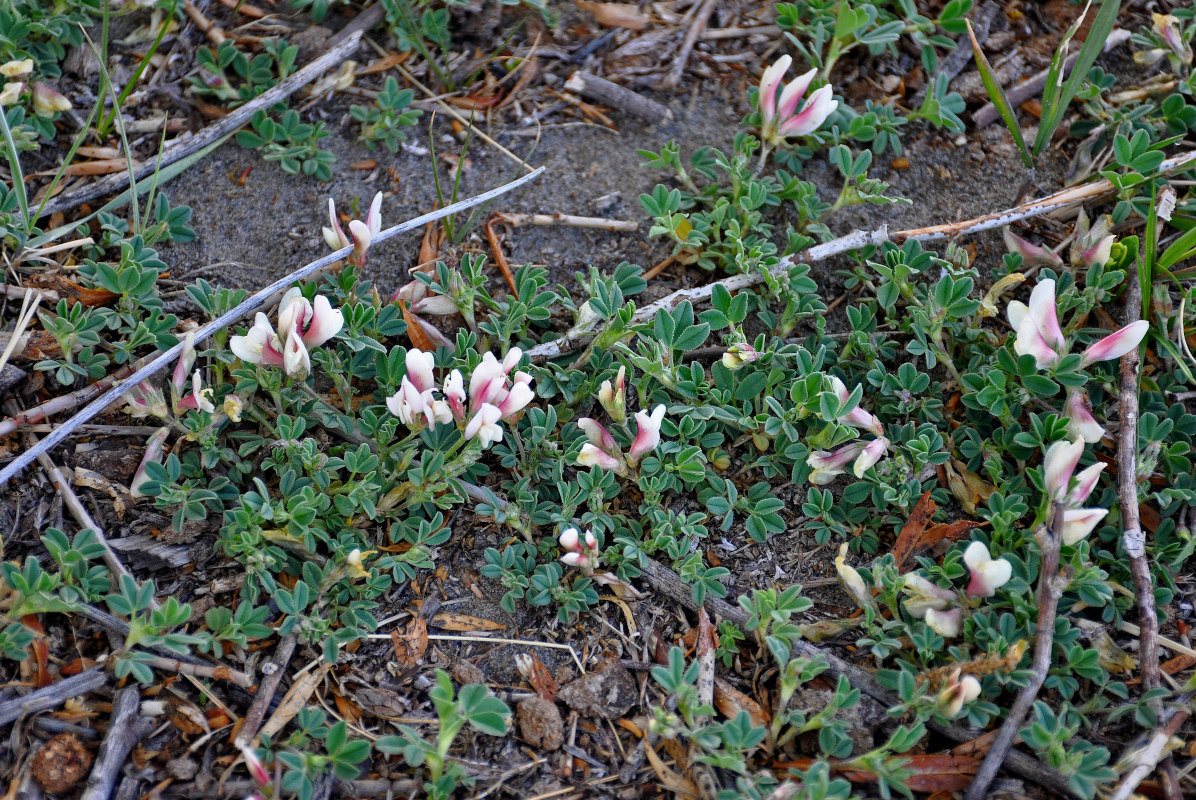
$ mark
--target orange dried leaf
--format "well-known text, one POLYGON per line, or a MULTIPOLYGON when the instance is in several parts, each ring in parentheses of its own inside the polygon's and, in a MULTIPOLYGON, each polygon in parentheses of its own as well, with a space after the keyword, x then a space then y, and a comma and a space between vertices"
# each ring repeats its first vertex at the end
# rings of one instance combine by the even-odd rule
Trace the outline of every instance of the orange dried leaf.
POLYGON ((407 302, 400 302, 400 307, 407 326, 407 336, 415 348, 425 352, 435 352, 436 346, 409 308, 407 302))
POLYGON ((426 621, 420 618, 413 618, 409 623, 404 635, 400 636, 398 631, 393 631, 391 636, 397 660, 403 667, 413 667, 421 662, 428 646, 427 626, 426 621))
POLYGON ((576 5, 583 10, 592 15, 597 23, 605 27, 622 28, 638 31, 643 30, 649 22, 649 18, 634 4, 592 2, 588 0, 577 0, 576 5))
POLYGON ((449 612, 440 612, 431 618, 431 624, 442 629, 461 632, 492 631, 506 630, 506 625, 479 617, 449 612))
POLYGON ((362 710, 355 703, 339 694, 334 692, 333 697, 339 713, 350 724, 354 724, 358 723, 362 716, 362 710))
POLYGON ((742 710, 747 712, 754 726, 767 726, 770 722, 770 716, 765 708, 749 696, 734 687, 721 678, 716 678, 714 688, 714 704, 718 711, 729 719, 734 719, 742 710))
POLYGON ((937 509, 937 505, 932 501, 930 491, 926 491, 918 501, 901 531, 895 543, 892 551, 897 569, 900 570, 904 561, 909 555, 913 547, 933 517, 937 509))
POLYGON ((531 672, 528 679, 536 693, 543 699, 554 703, 559 690, 559 686, 546 667, 533 651, 531 665, 531 672))

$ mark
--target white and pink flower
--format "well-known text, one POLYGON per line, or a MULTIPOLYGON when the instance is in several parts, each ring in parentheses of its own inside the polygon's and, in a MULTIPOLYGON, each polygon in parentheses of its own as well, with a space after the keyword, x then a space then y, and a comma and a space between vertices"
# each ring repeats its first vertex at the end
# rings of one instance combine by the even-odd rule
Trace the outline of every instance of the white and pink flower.
POLYGON ((1087 443, 1099 443, 1105 435, 1105 430, 1093 415, 1087 395, 1083 390, 1073 389, 1068 392, 1063 414, 1067 421, 1067 430, 1070 435, 1087 443))
POLYGON ((831 483, 840 475, 846 472, 847 465, 851 464, 861 454, 862 446, 856 442, 851 442, 832 451, 818 450, 811 452, 806 461, 807 465, 812 469, 809 479, 813 485, 825 485, 831 483))
POLYGON ((759 85, 758 104, 762 119, 761 139, 768 145, 775 147, 791 136, 805 136, 814 133, 836 109, 839 103, 833 98, 833 90, 830 84, 817 89, 799 111, 798 106, 817 72, 813 68, 781 88, 784 76, 792 62, 790 56, 784 55, 763 72, 759 85))
POLYGON ((614 384, 609 380, 603 380, 598 395, 599 403, 615 423, 621 423, 626 419, 625 398, 625 383, 626 367, 621 365, 614 384))
MULTIPOLYGON (((1037 368, 1042 369, 1056 366, 1070 352, 1058 320, 1055 281, 1049 279, 1038 282, 1031 294, 1029 305, 1013 300, 1007 307, 1008 320, 1016 333, 1013 350, 1019 355, 1033 355, 1037 368)), ((1149 323, 1143 319, 1128 325, 1092 344, 1082 354, 1081 366, 1087 366, 1094 362, 1119 358, 1137 347, 1149 330, 1149 323)))
POLYGON ((979 681, 974 675, 961 675, 961 670, 957 668, 952 671, 938 697, 938 703, 946 717, 953 718, 959 715, 966 704, 976 699, 981 693, 981 686, 979 681))
POLYGON ((599 543, 592 530, 585 531, 584 538, 576 528, 570 527, 561 533, 558 540, 561 547, 566 551, 560 559, 564 564, 580 568, 587 572, 591 571, 598 565, 600 560, 599 543))
POLYGON ((348 223, 349 235, 346 235, 338 220, 333 199, 329 197, 328 206, 330 225, 321 230, 326 243, 334 251, 353 245, 354 249, 348 258, 349 262, 357 266, 364 266, 371 241, 381 232, 381 223, 380 208, 383 194, 379 191, 372 200, 365 222, 353 220, 348 223))
POLYGON ((1004 558, 993 559, 986 545, 978 541, 973 541, 964 552, 964 561, 970 572, 970 580, 967 590, 968 596, 985 598, 993 596, 997 590, 1012 578, 1012 565, 1004 558))
POLYGON ((637 463, 641 456, 656 449, 661 439, 660 434, 661 427, 666 410, 665 405, 659 404, 650 413, 646 410, 641 410, 635 414, 637 433, 629 451, 628 460, 633 464, 637 463))

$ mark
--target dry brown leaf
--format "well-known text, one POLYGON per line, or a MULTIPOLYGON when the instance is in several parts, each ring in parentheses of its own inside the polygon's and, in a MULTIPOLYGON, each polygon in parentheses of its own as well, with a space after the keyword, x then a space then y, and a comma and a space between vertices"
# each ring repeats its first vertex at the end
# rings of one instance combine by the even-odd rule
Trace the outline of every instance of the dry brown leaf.
POLYGON ((412 344, 415 348, 424 352, 435 352, 436 345, 410 310, 407 303, 400 301, 400 307, 407 326, 407 334, 412 344))
POLYGON ((274 713, 261 728, 258 734, 258 739, 263 736, 273 736, 279 732, 308 704, 313 693, 322 681, 330 665, 322 663, 301 676, 293 683, 274 713))
MULTIPOLYGON (((960 791, 969 786, 981 763, 981 758, 976 756, 949 754, 904 755, 906 762, 902 767, 912 772, 905 785, 911 790, 921 792, 960 791)), ((874 782, 877 776, 870 771, 832 763, 831 770, 853 782, 874 782)), ((773 765, 782 769, 807 770, 814 764, 814 759, 802 758, 773 765)))
POLYGON ((450 612, 439 612, 429 620, 433 626, 447 630, 461 632, 492 631, 505 630, 507 626, 484 618, 450 612))
POLYGON ((535 652, 532 652, 528 680, 537 694, 543 699, 554 703, 560 687, 547 668, 539 659, 535 652))
POLYGON ((68 302, 77 301, 88 307, 104 306, 112 303, 120 296, 105 289, 95 289, 84 287, 57 272, 48 272, 28 276, 24 283, 36 289, 55 291, 60 298, 66 298, 68 302))
POLYGON ((770 716, 765 708, 749 696, 734 687, 721 678, 716 678, 714 685, 714 705, 722 715, 729 719, 733 719, 742 711, 747 711, 754 726, 767 726, 770 722, 770 716))
MULTIPOLYGON (((645 755, 656 773, 663 787, 667 790, 683 795, 695 798, 699 797, 699 790, 693 782, 674 771, 664 764, 651 745, 645 739, 645 755)), ((676 744, 675 740, 663 740, 666 745, 671 742, 676 744)))
POLYGON ((421 663, 428 647, 427 624, 425 620, 417 617, 412 619, 408 624, 405 634, 400 637, 398 631, 392 631, 391 636, 397 660, 403 667, 413 667, 421 663))
MULTIPOLYGON (((85 162, 78 162, 70 164, 62 171, 65 176, 84 176, 105 175, 126 171, 129 167, 128 162, 123 158, 108 158, 85 162)), ((33 173, 39 177, 49 177, 57 174, 57 169, 33 173)), ((139 166, 140 162, 133 160, 133 167, 139 166)))
POLYGON ((584 11, 592 15, 597 22, 604 27, 621 28, 638 31, 644 30, 649 21, 649 17, 642 12, 637 5, 632 4, 591 2, 590 0, 576 0, 576 5, 584 11))
POLYGON ((903 562, 933 517, 938 505, 931 499, 931 491, 926 491, 918 501, 901 531, 892 549, 897 569, 901 570, 903 562))
POLYGON ((333 692, 333 698, 339 714, 351 725, 356 725, 362 717, 362 710, 352 701, 335 692, 333 692))
POLYGON ((411 55, 413 51, 408 51, 403 53, 391 53, 383 57, 356 71, 356 76, 362 76, 380 72, 384 72, 404 63, 411 55))

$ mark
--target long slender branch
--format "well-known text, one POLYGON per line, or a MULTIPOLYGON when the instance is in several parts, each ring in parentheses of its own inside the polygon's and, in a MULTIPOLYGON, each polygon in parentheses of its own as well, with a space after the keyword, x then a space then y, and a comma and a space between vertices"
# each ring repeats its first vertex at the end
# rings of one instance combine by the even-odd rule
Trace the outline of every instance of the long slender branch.
MULTIPOLYGON (((810 264, 869 245, 878 245, 888 241, 900 244, 908 240, 935 241, 1003 227, 1020 220, 1041 216, 1068 206, 1112 193, 1115 187, 1106 178, 1080 186, 1072 187, 1015 207, 968 220, 901 231, 890 234, 886 225, 872 231, 856 231, 781 260, 771 271, 774 276, 782 275, 792 264, 803 263, 810 264)), ((687 300, 695 305, 709 301, 716 285, 733 292, 764 282, 765 276, 760 273, 747 273, 733 276, 701 287, 681 289, 637 310, 630 325, 641 325, 652 319, 658 311, 672 309, 687 300)), ((542 361, 562 356, 574 351, 579 343, 592 337, 597 332, 591 328, 571 331, 559 339, 530 348, 526 354, 534 361, 542 361)), ((1196 166, 1196 149, 1167 159, 1160 166, 1158 175, 1196 166)))
MULTIPOLYGON (((336 46, 278 84, 195 135, 163 151, 134 170, 134 177, 138 180, 203 148, 248 123, 257 110, 271 107, 336 66, 358 47, 362 33, 354 33, 336 46)), ((74 208, 84 202, 124 189, 129 183, 130 177, 128 171, 122 171, 53 199, 42 209, 40 217, 74 208)))
MULTIPOLYGON (((62 441, 80 425, 87 422, 120 398, 137 384, 165 367, 177 357, 184 346, 181 341, 173 347, 159 354, 131 375, 90 403, 35 446, 22 453, 0 472, 0 486, 4 485, 40 455, 62 441)), ((348 256, 353 248, 352 244, 299 268, 249 297, 237 306, 197 330, 194 337, 195 344, 201 343, 217 331, 227 327, 262 306, 272 297, 292 284, 348 256)), ((372 242, 380 242, 402 233, 420 228, 430 222, 486 202, 510 191, 534 179, 545 171, 541 166, 533 172, 487 192, 452 204, 387 229, 372 238, 372 242)))
POLYGON ((1041 529, 1038 536, 1041 552, 1041 563, 1038 591, 1038 614, 1031 679, 1018 695, 981 766, 965 795, 965 800, 982 800, 988 796, 988 789, 1000 768, 1013 754, 1010 749, 1025 717, 1033 705, 1050 669, 1058 602, 1070 580, 1069 576, 1058 573, 1064 505, 1055 501, 1052 511, 1050 525, 1041 529))
MULTIPOLYGON (((1146 538, 1140 522, 1137 473, 1139 365, 1141 358, 1136 348, 1121 358, 1119 395, 1120 425, 1118 437, 1117 482, 1123 529, 1122 544, 1128 557, 1139 610, 1140 642, 1139 654, 1143 690, 1149 690, 1160 686, 1160 672, 1158 652, 1158 625, 1154 599, 1154 588, 1146 551, 1146 538)), ((1124 298, 1129 320, 1138 319, 1142 306, 1142 288, 1137 269, 1130 269, 1124 298)))
POLYGON ((95 666, 24 696, 0 703, 0 727, 8 725, 22 717, 57 707, 70 699, 96 690, 107 684, 112 676, 102 666, 95 666))
POLYGON ((272 700, 283 677, 297 645, 297 636, 292 633, 279 640, 274 657, 269 663, 272 670, 263 669, 265 676, 261 681, 254 700, 239 729, 236 741, 238 745, 251 743, 259 730, 272 700))
POLYGON ((4 436, 27 424, 39 423, 51 416, 76 408, 92 399, 152 360, 159 352, 155 352, 130 365, 121 368, 89 385, 70 393, 56 397, 30 409, 18 413, 6 419, 0 421, 0 436, 4 436))
POLYGON ((135 684, 120 690, 115 696, 112 708, 112 715, 107 734, 100 748, 88 782, 81 796, 81 800, 108 800, 111 796, 126 760, 133 747, 154 728, 152 721, 139 717, 140 699, 139 690, 135 684))

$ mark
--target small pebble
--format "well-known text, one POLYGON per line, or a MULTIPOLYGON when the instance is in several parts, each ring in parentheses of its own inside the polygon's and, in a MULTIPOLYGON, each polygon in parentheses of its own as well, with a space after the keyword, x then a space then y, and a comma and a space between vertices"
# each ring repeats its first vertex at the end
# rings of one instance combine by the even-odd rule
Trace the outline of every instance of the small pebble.
POLYGON ((520 701, 516 708, 516 719, 522 739, 534 747, 549 751, 555 751, 563 744, 564 738, 563 722, 559 711, 555 704, 540 697, 532 697, 520 701))
POLYGON ((485 682, 485 674, 478 666, 471 662, 463 659, 458 659, 454 664, 452 670, 452 676, 455 681, 460 684, 481 684, 485 682))
POLYGON ((637 684, 618 658, 611 658, 597 669, 562 687, 558 697, 579 713, 613 720, 623 716, 634 706, 638 699, 637 684))

